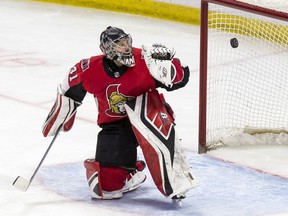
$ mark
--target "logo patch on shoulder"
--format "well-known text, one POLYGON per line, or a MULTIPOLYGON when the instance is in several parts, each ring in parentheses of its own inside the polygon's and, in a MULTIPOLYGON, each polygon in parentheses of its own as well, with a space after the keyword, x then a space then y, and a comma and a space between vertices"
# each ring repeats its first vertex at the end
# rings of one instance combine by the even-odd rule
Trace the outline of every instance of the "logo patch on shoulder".
POLYGON ((81 64, 81 68, 83 72, 89 68, 90 60, 91 59, 82 59, 81 64))

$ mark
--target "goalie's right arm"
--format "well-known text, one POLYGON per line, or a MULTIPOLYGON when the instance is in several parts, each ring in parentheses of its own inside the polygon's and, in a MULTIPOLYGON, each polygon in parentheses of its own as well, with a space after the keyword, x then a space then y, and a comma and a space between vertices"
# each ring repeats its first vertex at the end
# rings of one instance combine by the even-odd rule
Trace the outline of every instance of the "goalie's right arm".
POLYGON ((56 132, 60 125, 62 125, 62 130, 65 132, 70 130, 74 124, 74 120, 76 115, 77 107, 80 106, 86 94, 86 90, 83 87, 82 83, 83 81, 81 75, 84 72, 83 67, 84 64, 87 63, 87 59, 83 59, 73 67, 69 71, 61 84, 57 87, 57 97, 55 102, 44 123, 42 128, 42 132, 44 136, 53 136, 56 132))

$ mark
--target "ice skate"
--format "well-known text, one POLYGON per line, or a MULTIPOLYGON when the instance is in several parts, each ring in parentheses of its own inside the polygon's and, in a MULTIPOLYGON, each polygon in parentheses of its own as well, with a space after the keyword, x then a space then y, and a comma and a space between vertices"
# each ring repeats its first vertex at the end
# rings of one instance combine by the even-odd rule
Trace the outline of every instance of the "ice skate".
POLYGON ((126 179, 125 185, 123 188, 123 193, 129 192, 134 190, 140 187, 145 180, 146 180, 146 176, 142 171, 145 169, 146 165, 144 161, 140 160, 141 161, 137 161, 136 167, 137 166, 136 170, 128 174, 128 175, 126 179))

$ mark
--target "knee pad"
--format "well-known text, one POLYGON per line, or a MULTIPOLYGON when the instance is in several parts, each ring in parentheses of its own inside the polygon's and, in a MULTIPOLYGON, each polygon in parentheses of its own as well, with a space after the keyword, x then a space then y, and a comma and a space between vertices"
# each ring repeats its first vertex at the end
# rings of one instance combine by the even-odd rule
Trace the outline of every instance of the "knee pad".
POLYGON ((102 199, 113 199, 122 197, 123 193, 123 189, 128 172, 126 169, 118 167, 100 167, 99 163, 94 161, 94 159, 88 159, 84 161, 84 165, 86 169, 86 175, 88 182, 88 183, 90 190, 90 194, 93 198, 102 199))

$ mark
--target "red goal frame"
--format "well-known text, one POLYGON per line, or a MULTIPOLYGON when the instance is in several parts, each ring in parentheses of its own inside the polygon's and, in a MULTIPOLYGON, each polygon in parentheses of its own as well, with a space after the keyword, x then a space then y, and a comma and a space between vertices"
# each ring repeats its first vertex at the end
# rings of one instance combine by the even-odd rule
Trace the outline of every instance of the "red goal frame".
POLYGON ((207 99, 207 66, 208 44, 208 9, 209 3, 212 3, 244 11, 264 16, 284 21, 288 21, 288 14, 286 13, 253 5, 247 3, 241 2, 234 0, 201 0, 201 10, 200 33, 200 69, 199 92, 199 121, 198 144, 198 153, 204 153, 207 151, 206 144, 206 131, 207 99))

